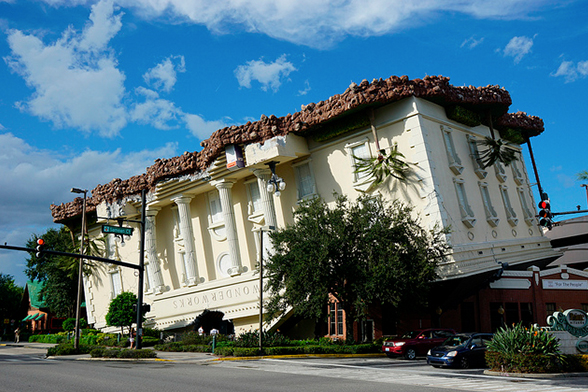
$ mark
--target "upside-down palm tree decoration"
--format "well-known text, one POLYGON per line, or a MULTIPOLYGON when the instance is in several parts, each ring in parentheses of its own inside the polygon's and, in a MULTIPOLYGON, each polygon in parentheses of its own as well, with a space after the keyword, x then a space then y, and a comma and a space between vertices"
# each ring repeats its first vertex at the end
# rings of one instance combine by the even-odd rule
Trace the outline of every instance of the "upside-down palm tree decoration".
POLYGON ((404 161, 404 156, 399 150, 396 143, 387 155, 385 155, 385 150, 379 150, 378 156, 373 158, 367 158, 353 157, 356 161, 356 174, 366 174, 366 181, 362 184, 370 183, 368 191, 380 185, 390 176, 402 182, 406 182, 412 170, 409 164, 404 161))
POLYGON ((488 117, 488 125, 491 133, 491 137, 487 137, 483 140, 479 141, 478 143, 485 148, 480 151, 480 161, 484 168, 491 166, 497 161, 502 163, 506 166, 518 159, 515 150, 508 147, 506 143, 499 139, 496 139, 493 127, 492 116, 489 112, 488 117))
POLYGON ((355 160, 356 164, 355 172, 366 179, 361 185, 370 184, 366 192, 368 192, 385 182, 390 176, 402 182, 406 182, 412 170, 409 163, 405 162, 405 157, 399 150, 396 143, 387 155, 384 149, 380 148, 377 132, 374 119, 374 112, 372 108, 369 113, 370 123, 378 154, 375 158, 364 158, 353 156, 355 160))

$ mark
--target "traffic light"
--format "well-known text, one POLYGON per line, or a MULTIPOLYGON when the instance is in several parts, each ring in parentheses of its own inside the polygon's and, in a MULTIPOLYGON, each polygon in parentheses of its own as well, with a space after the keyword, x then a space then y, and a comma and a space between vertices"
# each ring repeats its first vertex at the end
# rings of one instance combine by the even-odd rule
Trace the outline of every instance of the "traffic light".
POLYGON ((542 227, 547 227, 550 231, 553 225, 552 216, 552 214, 550 208, 550 204, 548 200, 541 200, 538 205, 539 209, 540 209, 539 214, 538 214, 540 218, 539 223, 542 227))
POLYGON ((37 239, 36 254, 36 256, 37 258, 41 258, 43 254, 43 248, 45 244, 44 240, 42 238, 38 238, 40 239, 37 239))

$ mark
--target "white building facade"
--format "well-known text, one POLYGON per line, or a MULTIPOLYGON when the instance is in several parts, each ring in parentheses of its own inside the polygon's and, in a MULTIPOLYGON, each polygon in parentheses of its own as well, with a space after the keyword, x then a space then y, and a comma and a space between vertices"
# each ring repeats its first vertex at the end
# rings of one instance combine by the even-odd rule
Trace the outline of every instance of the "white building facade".
MULTIPOLYGON (((260 257, 260 234, 269 226, 280 228, 292 222, 292 214, 301 200, 318 196, 333 203, 333 191, 353 199, 367 190, 366 180, 356 173, 355 157, 375 157, 379 148, 387 153, 396 146, 411 166, 412 174, 406 183, 390 180, 371 192, 412 205, 425 227, 448 227, 452 230, 446 239, 452 245, 452 255, 438 268, 442 280, 462 279, 498 270, 507 263, 510 268, 521 268, 553 260, 558 256, 538 226, 528 173, 518 144, 509 144, 520 158, 508 167, 498 163, 485 168, 480 163, 480 141, 492 135, 488 125, 470 126, 448 118, 447 111, 456 92, 464 94, 464 105, 476 100, 505 113, 510 101, 509 93, 497 88, 457 88, 447 84, 445 78, 431 78, 425 81, 394 78, 351 86, 345 93, 318 104, 310 104, 292 116, 263 118, 257 122, 218 131, 203 143, 204 150, 157 163, 141 177, 113 183, 93 190, 89 211, 98 219, 88 230, 92 238, 102 237, 101 225, 114 222, 116 218, 140 219, 140 189, 147 189, 145 257, 145 302, 152 304, 146 325, 165 330, 184 328, 206 309, 220 311, 234 323, 237 333, 259 328, 259 277, 255 270, 260 257), (279 196, 267 190, 272 168, 287 185, 279 196), (235 152, 242 152, 242 164, 234 162, 235 152)), ((138 279, 135 270, 103 264, 101 272, 84 279, 88 321, 98 328, 107 329, 105 318, 110 301, 122 291, 137 292, 138 279)), ((107 257, 138 264, 140 244, 137 224, 134 236, 124 239, 125 247, 107 234, 107 257)), ((80 219, 79 207, 64 204, 52 207, 55 221, 67 224, 80 219)), ((271 245, 265 232, 264 247, 271 245)), ((523 119, 537 120, 525 115, 523 119)))

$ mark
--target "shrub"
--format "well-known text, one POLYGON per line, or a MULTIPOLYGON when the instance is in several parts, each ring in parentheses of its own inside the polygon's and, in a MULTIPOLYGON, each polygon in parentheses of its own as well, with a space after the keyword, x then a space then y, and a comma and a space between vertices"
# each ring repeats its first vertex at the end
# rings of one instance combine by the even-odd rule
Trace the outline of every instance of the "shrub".
POLYGON ((67 341, 67 336, 56 334, 53 334, 49 335, 34 335, 30 336, 28 342, 49 343, 53 343, 57 344, 62 343, 67 341))
POLYGON ((559 353, 559 343, 556 337, 541 329, 535 326, 528 328, 523 327, 521 323, 512 326, 500 328, 495 334, 492 340, 488 345, 488 349, 486 353, 486 360, 491 369, 498 371, 517 372, 523 373, 534 372, 546 372, 561 371, 564 365, 565 357, 559 353))
MULTIPOLYGON (((69 318, 65 320, 64 320, 62 324, 62 328, 66 331, 73 331, 75 328, 75 324, 76 318, 69 318)), ((82 328, 82 329, 87 327, 87 322, 84 318, 80 318, 80 328, 82 328)))
POLYGON ((147 336, 143 336, 142 341, 142 346, 147 347, 152 347, 159 343, 159 338, 157 337, 147 336))
MULTIPOLYGON (((292 341, 288 338, 278 332, 263 332, 263 346, 266 347, 289 346, 293 345, 292 341)), ((259 347, 259 331, 254 331, 246 332, 238 336, 234 343, 236 347, 259 347)))
POLYGON ((114 348, 96 347, 90 351, 91 358, 120 358, 133 359, 152 358, 156 358, 157 354, 153 350, 145 349, 126 349, 114 348))
POLYGON ((48 349, 47 354, 49 356, 57 356, 68 355, 85 354, 89 353, 94 347, 82 344, 80 344, 78 350, 75 349, 73 343, 70 342, 66 343, 62 343, 48 349))

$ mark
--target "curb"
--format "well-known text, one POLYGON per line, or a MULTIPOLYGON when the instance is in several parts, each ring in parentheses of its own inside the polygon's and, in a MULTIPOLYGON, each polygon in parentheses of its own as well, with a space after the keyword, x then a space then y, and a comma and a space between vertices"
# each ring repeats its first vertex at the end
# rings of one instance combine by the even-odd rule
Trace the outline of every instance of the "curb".
POLYGON ((484 374, 487 375, 501 377, 526 378, 543 379, 556 379, 561 378, 584 377, 588 377, 588 372, 577 373, 523 373, 505 372, 501 372, 488 370, 484 370, 484 374))

